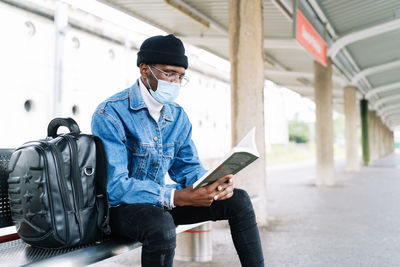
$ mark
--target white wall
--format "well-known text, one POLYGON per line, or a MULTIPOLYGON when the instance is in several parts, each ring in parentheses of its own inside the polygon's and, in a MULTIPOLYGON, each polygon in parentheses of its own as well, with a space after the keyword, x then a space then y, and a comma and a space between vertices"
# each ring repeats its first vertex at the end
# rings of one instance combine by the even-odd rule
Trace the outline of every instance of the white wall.
POLYGON ((51 97, 50 93, 53 81, 54 27, 47 20, 23 11, 16 11, 15 8, 11 8, 4 4, 0 3, 0 32, 1 36, 0 49, 0 147, 14 147, 20 145, 24 140, 45 137, 48 122, 50 118, 51 97), (24 107, 24 101, 31 100, 32 106, 31 110, 27 112, 24 107), (35 30, 35 34, 31 36, 32 30, 28 26, 33 23, 35 30))
MULTIPOLYGON (((0 71, 1 75, 0 84, 1 91, 0 104, 0 147, 16 147, 27 141, 45 138, 48 123, 52 118, 53 69, 54 63, 54 27, 52 21, 32 14, 28 12, 0 3, 0 32, 1 36, 0 49, 0 71), (28 27, 24 24, 28 21, 33 24, 36 30, 32 36, 28 34, 28 27), (33 108, 28 112, 24 107, 24 101, 31 99, 33 108)), ((83 132, 90 133, 90 124, 92 113, 98 104, 113 94, 128 87, 138 78, 139 72, 136 66, 136 55, 137 51, 79 30, 70 27, 67 32, 64 55, 64 69, 62 103, 62 116, 74 117, 83 132), (75 115, 72 110, 74 106, 78 111, 75 115)), ((228 83, 213 79, 189 69, 187 73, 190 79, 189 84, 183 88, 177 101, 183 106, 192 122, 193 126, 193 138, 196 143, 201 158, 215 158, 223 156, 230 148, 231 143, 230 134, 230 91, 228 83)))
MULTIPOLYGON (((0 3, 0 116, 0 148, 17 147, 27 141, 45 138, 48 122, 52 119, 53 83, 55 32, 53 21, 5 4, 0 3), (30 111, 25 111, 24 102, 31 99, 32 107, 30 111), (31 29, 29 25, 33 25, 35 30, 33 35, 31 29)), ((89 133, 92 113, 98 104, 113 94, 126 88, 134 83, 140 74, 135 62, 137 51, 116 43, 77 29, 69 27, 65 39, 62 105, 62 116, 75 118, 83 132, 89 133), (77 112, 73 114, 73 106, 77 112)), ((231 117, 230 84, 197 72, 189 68, 187 72, 190 82, 183 88, 177 101, 188 114, 193 126, 193 138, 202 159, 213 159, 221 157, 229 151, 231 146, 231 117)), ((268 144, 286 144, 288 139, 284 96, 276 86, 267 86, 265 92, 266 106, 266 139, 268 144)), ((205 63, 220 69, 204 71, 206 72, 218 71, 219 75, 229 75, 229 63, 220 59, 211 63, 212 57, 203 51, 192 47, 187 47, 190 62, 198 67, 205 63)), ((132 31, 129 35, 130 41, 134 38, 133 43, 140 43, 144 36, 132 31)), ((123 30, 119 26, 107 24, 107 30, 115 28, 116 33, 123 30)), ((102 20, 102 25, 108 23, 102 20)))

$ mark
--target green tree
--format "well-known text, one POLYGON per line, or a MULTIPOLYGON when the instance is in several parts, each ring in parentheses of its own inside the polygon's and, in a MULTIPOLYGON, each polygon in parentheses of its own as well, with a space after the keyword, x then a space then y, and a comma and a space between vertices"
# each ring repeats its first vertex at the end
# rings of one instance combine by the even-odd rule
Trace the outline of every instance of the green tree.
POLYGON ((295 120, 293 121, 289 121, 288 129, 289 131, 289 141, 299 143, 308 143, 310 139, 310 131, 309 127, 307 123, 295 120))

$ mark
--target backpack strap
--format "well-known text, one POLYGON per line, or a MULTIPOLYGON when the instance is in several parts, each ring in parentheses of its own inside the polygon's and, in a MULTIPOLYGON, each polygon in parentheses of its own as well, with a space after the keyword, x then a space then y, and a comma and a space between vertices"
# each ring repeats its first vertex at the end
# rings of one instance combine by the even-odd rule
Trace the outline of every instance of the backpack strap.
POLYGON ((111 233, 111 229, 109 225, 109 207, 107 189, 106 191, 107 183, 107 169, 106 154, 102 140, 98 136, 93 136, 96 146, 96 164, 97 168, 96 173, 96 185, 97 209, 99 214, 97 224, 98 228, 106 235, 108 235, 111 233))

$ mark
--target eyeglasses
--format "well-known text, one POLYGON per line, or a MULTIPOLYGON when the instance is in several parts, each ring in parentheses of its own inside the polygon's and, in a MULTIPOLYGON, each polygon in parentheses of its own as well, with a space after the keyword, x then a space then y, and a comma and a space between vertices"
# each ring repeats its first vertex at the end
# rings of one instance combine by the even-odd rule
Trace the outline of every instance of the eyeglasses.
POLYGON ((186 85, 189 81, 189 78, 183 74, 181 74, 174 72, 166 72, 158 68, 153 65, 149 66, 157 70, 163 74, 167 77, 168 81, 174 81, 178 80, 182 87, 186 85))

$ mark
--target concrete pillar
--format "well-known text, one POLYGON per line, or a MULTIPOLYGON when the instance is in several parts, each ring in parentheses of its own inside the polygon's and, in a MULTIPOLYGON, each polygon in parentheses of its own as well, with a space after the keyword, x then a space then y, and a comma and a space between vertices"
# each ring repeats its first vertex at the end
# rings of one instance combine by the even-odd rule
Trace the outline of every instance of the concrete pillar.
POLYGON ((385 157, 386 155, 386 144, 387 142, 386 137, 387 139, 386 131, 386 127, 382 121, 381 127, 382 126, 381 130, 382 132, 382 157, 385 157))
POLYGON ((395 150, 394 135, 394 131, 391 130, 390 133, 390 153, 393 153, 395 150))
POLYGON ((372 110, 368 110, 368 121, 369 145, 369 149, 370 161, 372 162, 378 159, 379 157, 379 142, 380 142, 379 138, 379 134, 378 121, 376 116, 376 112, 372 110))
POLYGON ((334 185, 334 161, 333 138, 333 128, 332 107, 333 103, 332 90, 332 64, 329 58, 326 68, 316 61, 314 61, 314 79, 315 93, 316 115, 316 159, 317 163, 316 174, 316 185, 334 185))
POLYGON ((378 117, 376 119, 378 123, 379 139, 379 149, 378 147, 379 153, 378 152, 379 158, 381 158, 385 156, 385 126, 382 121, 380 117, 376 116, 378 117))
POLYGON ((388 129, 386 125, 384 124, 383 123, 384 127, 384 137, 385 135, 384 142, 384 151, 385 156, 389 154, 388 143, 389 136, 388 135, 388 129))
POLYGON ((387 126, 384 123, 384 133, 385 137, 384 142, 385 140, 384 145, 385 156, 386 155, 390 154, 389 153, 388 142, 389 144, 389 133, 388 135, 389 130, 387 126))
POLYGON ((393 144, 392 140, 393 133, 388 126, 387 128, 388 143, 387 146, 388 154, 389 154, 393 153, 393 149, 394 143, 393 144))
POLYGON ((236 145, 252 127, 256 126, 256 144, 261 156, 258 160, 249 167, 240 172, 234 180, 235 186, 245 189, 251 195, 258 195, 261 199, 254 205, 258 223, 265 226, 267 222, 266 201, 266 179, 265 146, 264 105, 264 83, 263 42, 264 38, 263 33, 263 18, 262 14, 263 4, 261 0, 244 1, 236 0, 229 0, 229 28, 230 50, 231 74, 231 95, 232 117, 232 139, 233 145, 236 145))
POLYGON ((350 172, 355 172, 359 171, 358 147, 357 130, 357 108, 358 106, 356 102, 356 88, 352 86, 344 87, 344 102, 345 124, 346 151, 346 170, 350 172))
POLYGON ((368 123, 368 100, 364 99, 363 99, 361 100, 360 101, 360 110, 361 130, 362 139, 361 141, 362 145, 363 165, 367 166, 369 162, 370 158, 369 144, 368 123))
POLYGON ((384 133, 385 137, 384 142, 385 140, 384 147, 385 155, 388 155, 392 153, 393 151, 393 147, 394 143, 392 143, 392 136, 393 136, 392 132, 389 127, 384 124, 383 123, 384 127, 384 133))
POLYGON ((386 127, 382 121, 382 136, 383 134, 382 143, 382 157, 386 156, 387 154, 387 136, 386 127))
POLYGON ((390 145, 391 149, 390 147, 390 151, 392 154, 395 150, 394 134, 394 131, 391 131, 390 134, 390 145))
POLYGON ((369 146, 370 162, 372 162, 378 159, 379 159, 379 150, 381 138, 380 140, 379 124, 379 120, 376 116, 376 112, 372 110, 368 110, 368 124, 369 142, 369 146))
POLYGON ((386 128, 386 149, 385 147, 386 151, 386 154, 390 154, 391 153, 390 138, 390 132, 391 132, 389 128, 387 126, 386 128))
POLYGON ((387 154, 386 146, 387 144, 387 138, 386 127, 383 123, 382 121, 382 157, 386 156, 387 154))
POLYGON ((386 156, 386 151, 385 147, 386 139, 386 127, 382 121, 383 120, 380 120, 381 130, 382 137, 381 140, 381 157, 382 157, 386 156))
POLYGON ((375 147, 374 148, 377 154, 376 159, 378 159, 382 157, 384 153, 384 134, 383 125, 380 117, 375 114, 375 130, 376 131, 375 135, 375 144, 374 142, 375 147))

